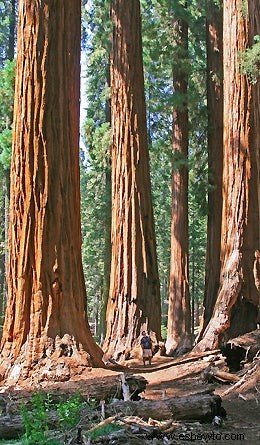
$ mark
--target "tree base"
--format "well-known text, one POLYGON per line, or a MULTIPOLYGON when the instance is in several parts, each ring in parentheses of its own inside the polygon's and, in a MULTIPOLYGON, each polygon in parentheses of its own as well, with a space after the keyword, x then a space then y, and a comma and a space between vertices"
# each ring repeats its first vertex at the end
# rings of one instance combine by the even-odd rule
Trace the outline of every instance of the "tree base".
POLYGON ((78 343, 72 336, 66 334, 61 338, 57 335, 55 339, 50 338, 46 338, 43 345, 42 338, 36 340, 34 344, 33 353, 30 349, 29 340, 22 346, 21 351, 16 360, 12 359, 11 345, 6 343, 1 355, 2 361, 0 369, 0 377, 4 382, 8 386, 14 385, 23 380, 31 379, 32 383, 39 383, 43 381, 62 382, 70 380, 72 376, 79 375, 87 368, 95 366, 106 367, 102 361, 102 350, 96 345, 100 353, 99 357, 94 359, 83 347, 82 344, 78 343))

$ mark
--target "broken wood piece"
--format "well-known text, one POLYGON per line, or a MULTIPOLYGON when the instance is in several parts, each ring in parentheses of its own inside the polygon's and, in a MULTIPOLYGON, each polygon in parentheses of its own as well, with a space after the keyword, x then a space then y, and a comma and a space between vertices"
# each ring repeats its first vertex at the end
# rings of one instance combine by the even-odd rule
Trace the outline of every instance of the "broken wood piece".
POLYGON ((122 392, 123 400, 126 401, 130 400, 131 396, 130 395, 130 391, 129 386, 127 382, 125 374, 123 373, 121 376, 121 382, 122 392))
POLYGON ((117 415, 116 415, 107 418, 96 425, 95 424, 92 428, 88 429, 88 434, 93 432, 114 421, 120 417, 117 415))
POLYGON ((221 400, 220 396, 211 394, 199 395, 193 395, 182 397, 177 397, 161 400, 152 400, 142 399, 138 402, 130 401, 127 402, 119 401, 106 406, 106 414, 109 415, 116 413, 123 415, 127 413, 127 412, 142 418, 142 419, 147 420, 150 418, 161 420, 171 419, 178 420, 198 420, 211 421, 215 415, 221 415, 223 409, 221 407, 221 400))
POLYGON ((207 382, 211 383, 215 381, 221 383, 233 383, 238 382, 240 378, 237 375, 229 373, 230 372, 221 371, 217 368, 212 366, 209 366, 202 374, 203 380, 207 381, 207 382))
POLYGON ((222 395, 222 397, 224 397, 232 392, 236 392, 239 387, 241 391, 241 389, 242 387, 247 384, 248 380, 253 376, 255 375, 259 378, 260 372, 259 374, 260 362, 259 360, 257 360, 252 363, 250 368, 247 371, 240 379, 240 380, 233 385, 225 391, 222 395))

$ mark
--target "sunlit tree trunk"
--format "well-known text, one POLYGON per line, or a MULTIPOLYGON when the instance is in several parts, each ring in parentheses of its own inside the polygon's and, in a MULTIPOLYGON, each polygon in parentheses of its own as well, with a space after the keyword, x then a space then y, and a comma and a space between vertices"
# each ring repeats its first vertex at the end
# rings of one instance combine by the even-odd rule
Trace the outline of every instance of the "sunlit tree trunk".
MULTIPOLYGON (((2 176, 3 206, 0 211, 2 218, 3 224, 0 254, 0 338, 2 335, 2 330, 4 319, 7 295, 6 270, 8 255, 7 247, 8 233, 8 221, 10 189, 10 169, 5 165, 2 176)), ((9 60, 13 60, 15 51, 15 39, 16 17, 16 0, 10 0, 6 6, 8 17, 9 26, 8 31, 8 42, 6 50, 6 58, 9 60)), ((11 128, 12 120, 12 112, 9 111, 8 115, 6 117, 6 129, 11 128)))
POLYGON ((112 93, 112 130, 113 134, 112 153, 112 228, 111 232, 112 248, 112 254, 110 284, 110 293, 107 312, 107 332, 105 344, 105 351, 108 356, 112 356, 116 359, 123 358, 127 356, 136 343, 142 329, 148 329, 156 338, 160 339, 161 312, 153 216, 151 194, 144 94, 144 80, 143 76, 140 9, 139 0, 113 0, 112 5, 112 18, 114 26, 111 75, 112 93))
POLYGON ((183 98, 181 104, 175 108, 173 115, 173 146, 174 162, 172 176, 172 211, 171 234, 171 249, 170 272, 169 295, 168 320, 166 348, 167 354, 179 353, 183 352, 191 347, 191 318, 189 288, 188 253, 188 118, 187 95, 187 67, 183 64, 183 60, 188 60, 188 26, 186 21, 180 19, 175 21, 174 26, 175 38, 177 42, 179 59, 176 57, 175 65, 173 71, 173 81, 174 93, 183 98))
POLYGON ((223 210, 221 240, 221 267, 220 287, 213 314, 201 341, 197 346, 198 349, 209 349, 217 347, 220 343, 229 338, 246 332, 255 329, 259 302, 259 292, 256 286, 254 275, 255 252, 259 249, 259 213, 258 200, 256 191, 259 187, 259 179, 257 175, 257 153, 260 148, 256 144, 259 139, 259 116, 254 113, 254 108, 255 99, 252 94, 253 89, 246 76, 242 75, 239 64, 239 58, 250 42, 249 38, 253 21, 248 19, 242 0, 224 0, 224 9, 223 39, 224 69, 224 158, 223 181, 223 210))
POLYGON ((204 307, 203 320, 199 337, 200 339, 212 315, 219 288, 220 278, 220 269, 221 265, 220 260, 221 232, 222 204, 222 185, 223 163, 223 34, 223 11, 213 0, 208 2, 207 17, 207 97, 208 119, 208 157, 209 177, 207 246, 205 284, 204 307))
POLYGON ((80 74, 80 18, 81 2, 77 0, 72 2, 37 0, 20 0, 19 7, 17 62, 17 73, 15 95, 13 150, 11 173, 8 291, 9 296, 1 348, 1 372, 4 376, 5 367, 16 364, 16 373, 25 378, 32 369, 46 366, 49 370, 52 363, 56 366, 59 361, 66 362, 72 374, 78 365, 100 365, 102 353, 91 336, 84 307, 86 296, 81 256, 80 202, 79 187, 79 96, 80 74))

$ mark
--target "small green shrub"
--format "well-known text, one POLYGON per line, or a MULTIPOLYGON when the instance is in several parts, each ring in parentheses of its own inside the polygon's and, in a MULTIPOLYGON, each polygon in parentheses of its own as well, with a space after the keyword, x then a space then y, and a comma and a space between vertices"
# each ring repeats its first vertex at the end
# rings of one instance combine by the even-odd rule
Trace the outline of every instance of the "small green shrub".
POLYGON ((21 414, 25 431, 25 433, 22 438, 23 444, 28 445, 35 445, 39 444, 44 445, 49 443, 46 439, 46 433, 48 430, 48 418, 47 413, 49 409, 49 401, 45 395, 40 392, 35 392, 32 397, 30 410, 27 406, 23 405, 21 409, 21 414))
POLYGON ((79 421, 83 406, 82 400, 81 399, 80 394, 76 394, 67 400, 59 403, 57 405, 57 411, 59 419, 59 424, 62 430, 67 429, 74 427, 75 426, 76 426, 79 421))

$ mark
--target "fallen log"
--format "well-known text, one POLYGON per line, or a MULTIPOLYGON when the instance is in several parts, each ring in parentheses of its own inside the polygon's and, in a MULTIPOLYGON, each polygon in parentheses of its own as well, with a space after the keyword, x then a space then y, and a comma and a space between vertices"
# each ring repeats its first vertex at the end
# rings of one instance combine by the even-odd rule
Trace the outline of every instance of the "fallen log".
POLYGON ((258 328, 257 330, 250 332, 235 338, 229 340, 221 349, 222 354, 226 357, 226 362, 228 366, 230 371, 237 371, 241 370, 243 366, 243 361, 252 362, 253 358, 259 353, 260 349, 260 331, 258 328))
POLYGON ((16 439, 20 437, 25 431, 22 422, 21 416, 8 417, 6 416, 2 417, 1 415, 0 420, 0 439, 16 439))
POLYGON ((211 421, 217 415, 223 415, 224 411, 221 405, 221 396, 210 394, 195 394, 183 397, 176 397, 160 400, 154 400, 142 399, 138 402, 132 401, 120 401, 110 404, 105 407, 106 415, 110 416, 120 414, 128 413, 128 415, 134 415, 146 420, 150 418, 160 420, 170 419, 171 418, 175 420, 190 420, 211 421))
MULTIPOLYGON (((146 420, 150 418, 158 420, 166 420, 170 419, 177 420, 197 420, 207 422, 211 422, 216 415, 223 415, 224 411, 221 405, 221 396, 210 394, 196 394, 188 396, 171 398, 162 400, 152 400, 142 399, 139 401, 118 401, 105 406, 106 416, 109 416, 109 419, 105 419, 101 424, 105 424, 121 416, 130 415, 134 415, 146 420)), ((24 433, 24 429, 21 416, 10 416, 0 417, 0 439, 15 439, 19 437, 24 433)), ((54 411, 49 414, 49 429, 55 429, 57 422, 57 415, 54 411)))
MULTIPOLYGON (((53 405, 69 398, 74 394, 79 392, 78 383, 71 382, 65 386, 56 387, 53 385, 49 384, 47 388, 36 389, 33 391, 17 391, 8 389, 0 394, 0 412, 2 416, 13 416, 20 413, 21 406, 26 405, 30 406, 31 400, 33 393, 39 391, 44 394, 48 394, 53 403, 53 405)), ((96 400, 98 405, 99 401, 103 400, 107 401, 113 399, 123 399, 122 382, 122 373, 115 376, 108 376, 104 378, 94 379, 89 381, 81 382, 80 394, 83 401, 88 401, 93 398, 96 400)), ((139 400, 140 398, 139 394, 145 391, 148 382, 143 376, 127 374, 129 375, 124 375, 123 382, 128 385, 130 398, 132 400, 139 400)))

